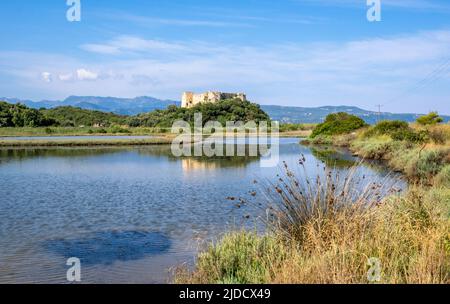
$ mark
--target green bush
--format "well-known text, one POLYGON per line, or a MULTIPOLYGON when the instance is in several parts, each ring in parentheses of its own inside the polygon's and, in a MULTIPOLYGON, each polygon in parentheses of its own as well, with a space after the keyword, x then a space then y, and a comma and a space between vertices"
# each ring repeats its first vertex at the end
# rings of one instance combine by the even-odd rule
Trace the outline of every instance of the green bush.
POLYGON ((91 127, 97 125, 109 127, 112 123, 113 124, 121 125, 126 124, 127 117, 111 113, 107 113, 99 111, 88 110, 72 107, 66 106, 64 107, 59 107, 52 109, 45 109, 41 110, 42 113, 56 121, 60 122, 61 126, 67 127, 82 126, 89 126, 91 127))
POLYGON ((392 133, 391 137, 395 140, 402 141, 406 141, 414 143, 423 143, 429 140, 429 135, 428 131, 424 130, 417 132, 411 129, 407 129, 409 130, 403 130, 392 133))
POLYGON ((370 137, 374 135, 390 135, 400 132, 409 130, 410 128, 408 123, 404 121, 397 120, 391 121, 386 120, 378 123, 376 125, 366 132, 366 137, 370 137))
POLYGON ((382 121, 377 124, 364 133, 364 137, 368 138, 369 137, 388 135, 393 139, 399 141, 406 141, 414 143, 421 143, 425 142, 429 140, 429 131, 423 130, 417 132, 412 129, 407 122, 403 121, 395 120, 393 121, 382 121))
POLYGON ((417 119, 417 123, 421 125, 434 125, 440 123, 444 122, 443 121, 442 117, 439 116, 437 112, 430 112, 429 114, 422 116, 417 119))
POLYGON ((426 150, 421 153, 416 163, 410 162, 408 167, 406 169, 408 175, 413 176, 415 175, 418 180, 431 182, 431 179, 435 176, 439 174, 444 167, 445 163, 445 158, 448 154, 449 151, 445 149, 441 150, 426 150))
POLYGON ((319 136, 329 136, 349 133, 366 126, 367 125, 364 120, 354 115, 349 114, 347 113, 341 112, 328 115, 324 123, 318 125, 313 131, 311 138, 315 138, 319 136))
POLYGON ((40 111, 35 109, 31 109, 21 104, 11 104, 4 102, 0 102, 0 127, 45 127, 55 125, 57 124, 55 120, 49 117, 40 111))

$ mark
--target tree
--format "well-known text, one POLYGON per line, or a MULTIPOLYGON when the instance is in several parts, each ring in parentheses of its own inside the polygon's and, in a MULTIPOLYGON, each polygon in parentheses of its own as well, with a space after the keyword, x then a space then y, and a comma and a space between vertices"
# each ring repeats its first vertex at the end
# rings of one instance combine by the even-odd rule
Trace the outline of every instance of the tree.
POLYGON ((439 116, 437 112, 430 112, 429 114, 422 116, 417 119, 417 123, 418 123, 421 125, 433 125, 438 124, 443 122, 443 121, 442 117, 439 116))
POLYGON ((344 112, 341 112, 328 115, 324 123, 318 125, 313 131, 311 138, 315 138, 318 136, 323 135, 327 136, 350 133, 367 125, 364 120, 357 116, 353 115, 344 112))

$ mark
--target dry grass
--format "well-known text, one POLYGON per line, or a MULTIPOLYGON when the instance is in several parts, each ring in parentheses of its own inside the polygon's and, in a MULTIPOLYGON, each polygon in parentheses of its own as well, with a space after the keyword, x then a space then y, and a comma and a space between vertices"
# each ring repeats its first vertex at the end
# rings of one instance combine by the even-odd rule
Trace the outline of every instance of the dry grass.
MULTIPOLYGON (((388 165, 394 170, 402 172, 413 182, 418 182, 425 183, 429 185, 446 183, 444 179, 448 176, 448 171, 443 171, 445 167, 450 165, 450 125, 437 125, 426 127, 429 139, 426 143, 413 143, 406 141, 400 141, 394 140, 388 135, 365 137, 363 132, 354 140, 350 142, 350 148, 353 152, 361 157, 368 159, 377 159, 386 160, 388 165)), ((423 130, 424 127, 413 125, 413 128, 417 130, 423 130)))
POLYGON ((288 168, 277 184, 271 186, 267 201, 269 233, 263 236, 244 231, 231 233, 199 255, 195 271, 179 270, 176 277, 176 283, 363 283, 372 283, 368 276, 370 258, 377 258, 380 263, 380 283, 450 283, 450 225, 449 220, 450 190, 446 188, 434 188, 426 190, 414 187, 404 196, 383 191, 384 186, 366 181, 364 188, 357 184, 363 182, 351 171, 340 178, 336 172, 327 172, 324 176, 310 179, 304 176, 297 179, 288 168))

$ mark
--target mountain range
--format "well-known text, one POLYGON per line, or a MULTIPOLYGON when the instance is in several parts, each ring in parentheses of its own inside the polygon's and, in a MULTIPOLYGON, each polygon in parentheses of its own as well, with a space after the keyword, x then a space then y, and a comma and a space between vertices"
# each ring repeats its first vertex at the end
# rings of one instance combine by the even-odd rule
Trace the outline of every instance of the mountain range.
MULTIPOLYGON (((135 115, 152 111, 165 109, 171 105, 181 106, 181 102, 172 100, 163 100, 152 97, 144 96, 133 98, 100 97, 92 96, 71 96, 61 101, 44 100, 40 101, 24 100, 13 98, 0 98, 0 100, 15 104, 20 103, 35 109, 45 108, 49 109, 64 106, 70 106, 85 109, 106 112, 110 112, 123 115, 135 115)), ((396 120, 396 119, 411 122, 415 121, 421 114, 407 113, 402 114, 385 112, 381 113, 366 110, 352 106, 334 106, 312 107, 294 107, 267 105, 262 105, 261 108, 274 120, 284 123, 321 123, 329 113, 344 112, 356 115, 360 117, 370 124, 376 123, 379 119, 396 120)), ((450 116, 442 116, 445 122, 450 122, 450 116)))

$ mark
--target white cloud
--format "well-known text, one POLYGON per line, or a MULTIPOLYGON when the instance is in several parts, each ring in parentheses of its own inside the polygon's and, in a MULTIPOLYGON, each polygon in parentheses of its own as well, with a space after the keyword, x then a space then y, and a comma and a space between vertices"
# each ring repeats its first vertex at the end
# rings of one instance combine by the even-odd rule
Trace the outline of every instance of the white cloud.
POLYGON ((69 74, 61 74, 58 76, 59 80, 64 81, 69 81, 73 80, 74 77, 72 73, 67 73, 69 74))
POLYGON ((94 72, 84 69, 78 69, 77 72, 77 79, 82 81, 87 80, 97 80, 98 78, 98 74, 94 72))
POLYGON ((52 81, 52 74, 48 72, 44 72, 40 74, 42 75, 41 76, 44 81, 48 83, 51 83, 52 81))

